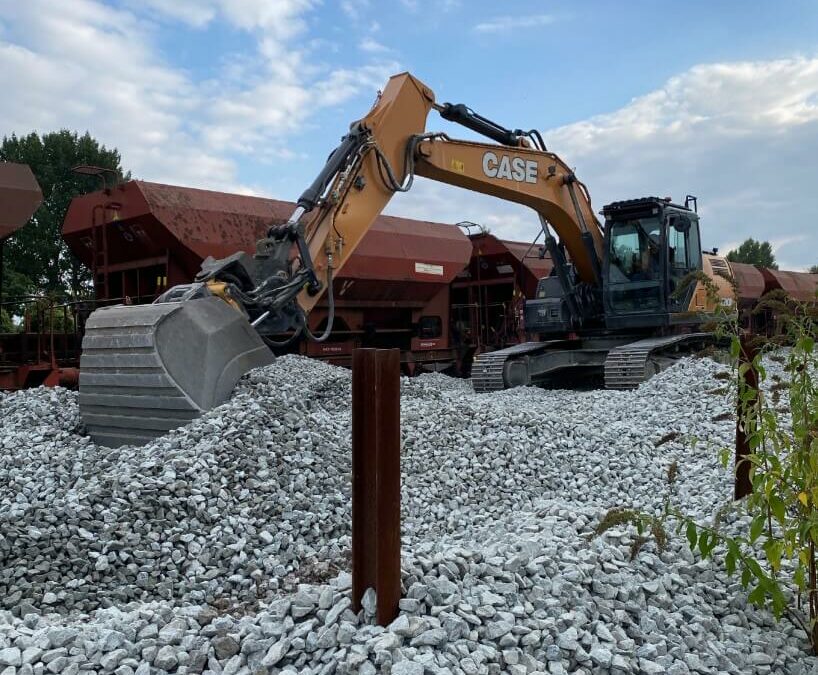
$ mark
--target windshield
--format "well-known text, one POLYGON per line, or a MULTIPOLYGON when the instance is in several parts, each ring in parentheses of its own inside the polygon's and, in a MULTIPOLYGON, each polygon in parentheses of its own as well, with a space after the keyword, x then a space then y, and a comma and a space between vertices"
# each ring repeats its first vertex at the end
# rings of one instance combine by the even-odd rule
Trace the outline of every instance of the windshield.
POLYGON ((662 304, 662 261, 660 252, 662 243, 662 226, 659 218, 644 218, 610 223, 608 289, 610 308, 615 313, 647 313, 659 310, 662 304))
POLYGON ((657 218, 638 219, 612 224, 610 243, 610 272, 609 281, 613 283, 624 283, 630 281, 647 281, 660 279, 661 271, 660 245, 661 241, 661 225, 657 218))

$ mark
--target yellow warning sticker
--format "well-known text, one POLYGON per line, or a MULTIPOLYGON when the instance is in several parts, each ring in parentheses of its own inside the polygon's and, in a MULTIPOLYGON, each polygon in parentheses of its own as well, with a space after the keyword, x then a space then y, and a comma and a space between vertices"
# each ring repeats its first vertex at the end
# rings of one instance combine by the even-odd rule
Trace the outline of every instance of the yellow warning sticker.
POLYGON ((463 161, 455 159, 451 159, 451 169, 459 173, 465 173, 465 164, 463 161))

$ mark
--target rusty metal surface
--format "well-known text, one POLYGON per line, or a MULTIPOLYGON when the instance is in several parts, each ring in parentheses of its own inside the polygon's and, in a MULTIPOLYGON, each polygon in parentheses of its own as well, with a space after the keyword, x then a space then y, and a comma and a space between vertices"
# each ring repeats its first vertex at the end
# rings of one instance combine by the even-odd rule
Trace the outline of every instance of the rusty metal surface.
POLYGON ((252 251, 255 243, 270 224, 286 220, 292 207, 286 202, 131 180, 114 188, 107 193, 99 191, 75 198, 70 205, 63 226, 63 236, 71 249, 86 265, 92 266, 92 226, 104 227, 107 236, 109 265, 123 265, 136 260, 167 256, 180 267, 180 274, 192 278, 205 256, 221 257, 241 249, 252 251))
POLYGON ((517 242, 505 240, 501 240, 509 252, 523 264, 532 275, 538 279, 544 277, 549 276, 553 267, 550 257, 539 259, 539 245, 532 246, 530 242, 517 242))
MULTIPOLYGON (((130 181, 107 192, 99 191, 72 200, 63 225, 63 235, 73 252, 88 266, 93 266, 92 222, 104 228, 109 249, 107 263, 108 270, 117 271, 136 266, 136 261, 167 259, 178 270, 168 284, 188 282, 198 270, 202 260, 209 255, 223 257, 239 250, 253 252, 256 240, 265 234, 269 226, 285 222, 296 206, 290 202, 136 181, 130 181)), ((336 280, 346 300, 425 300, 432 297, 468 264, 472 249, 468 238, 455 226, 380 215, 336 280)))
POLYGON ((408 300, 424 301, 430 299, 457 276, 468 264, 472 249, 471 243, 459 228, 452 225, 382 216, 375 221, 338 276, 339 289, 344 289, 340 296, 347 300, 392 301, 398 302, 408 300))
POLYGON ((468 264, 472 248, 467 236, 457 226, 438 223, 385 216, 380 216, 361 242, 341 275, 364 279, 382 279, 447 284, 468 264))
POLYGON ((71 367, 63 368, 58 366, 56 367, 46 361, 42 361, 35 364, 18 365, 13 367, 6 367, 0 366, 0 391, 13 391, 37 386, 54 387, 58 386, 76 389, 79 378, 79 369, 71 367))
POLYGON ((761 271, 754 266, 747 264, 730 262, 729 264, 731 273, 736 284, 739 301, 745 302, 759 299, 765 292, 766 285, 764 277, 761 271))
POLYGON ((791 297, 796 300, 804 302, 812 301, 816 301, 816 291, 818 291, 818 274, 814 274, 775 270, 770 269, 765 271, 774 282, 774 286, 783 290, 791 297))
POLYGON ((377 595, 376 621, 381 625, 388 625, 397 615, 400 587, 400 350, 357 349, 353 353, 352 413, 352 599, 355 610, 359 611, 364 591, 374 587, 377 595))
POLYGON ((550 258, 538 259, 538 245, 533 245, 529 242, 517 242, 501 240, 487 232, 470 236, 475 254, 471 266, 471 281, 508 278, 510 281, 513 273, 505 268, 510 265, 516 273, 520 287, 526 297, 534 297, 539 279, 549 275, 553 267, 550 258), (476 267, 477 258, 481 260, 479 271, 476 267))
POLYGON ((27 165, 12 163, 0 162, 0 239, 4 239, 27 223, 42 201, 42 194, 39 186, 31 170, 27 165))
POLYGON ((180 241, 185 243, 201 256, 213 255, 214 246, 226 246, 232 252, 239 248, 253 249, 256 239, 262 237, 271 225, 284 223, 296 207, 293 203, 256 197, 150 183, 141 183, 140 187, 146 203, 157 220, 168 228, 180 241))
POLYGON ((751 303, 761 298, 765 293, 779 289, 784 291, 795 300, 804 301, 815 301, 818 288, 818 274, 811 274, 802 272, 784 271, 758 267, 747 264, 731 262, 730 267, 731 273, 735 281, 740 302, 751 303))
POLYGON ((360 611, 362 598, 367 588, 375 586, 376 568, 377 508, 375 501, 377 442, 376 430, 377 422, 374 412, 377 406, 377 394, 374 386, 376 365, 371 350, 353 350, 352 381, 352 523, 351 528, 352 600, 354 612, 360 611))
MULTIPOLYGON (((752 483, 750 474, 751 464, 746 458, 752 453, 749 438, 753 433, 753 426, 758 423, 751 413, 755 401, 744 399, 739 395, 737 403, 734 479, 734 499, 738 500, 752 493, 752 483)), ((739 363, 748 367, 739 369, 742 380, 742 391, 758 391, 758 372, 751 366, 757 354, 757 350, 749 336, 742 334, 739 358, 739 363)))

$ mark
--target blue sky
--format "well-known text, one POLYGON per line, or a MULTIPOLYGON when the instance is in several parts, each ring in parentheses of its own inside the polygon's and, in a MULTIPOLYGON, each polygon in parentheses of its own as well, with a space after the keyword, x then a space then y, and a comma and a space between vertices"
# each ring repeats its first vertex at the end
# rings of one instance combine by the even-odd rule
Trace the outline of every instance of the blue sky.
MULTIPOLYGON (((86 130, 122 151, 124 166, 143 179, 294 199, 310 181, 351 121, 363 115, 389 74, 408 69, 433 88, 439 101, 463 102, 506 126, 543 129, 547 144, 573 166, 589 186, 596 208, 611 200, 653 194, 682 197, 689 192, 700 196, 705 244, 727 248, 749 235, 772 240, 782 264, 794 269, 818 263, 818 208, 810 198, 818 181, 818 4, 799 0, 776 3, 726 1, 714 2, 508 0, 504 2, 459 0, 51 0, 0 0, 0 86, 5 93, 0 116, 0 133, 67 128, 86 130)), ((420 180, 412 193, 395 197, 388 212, 448 222, 466 219, 484 223, 501 235, 528 240, 537 233, 537 220, 522 208, 420 180)), ((428 127, 469 138, 470 134, 431 115, 428 127)))

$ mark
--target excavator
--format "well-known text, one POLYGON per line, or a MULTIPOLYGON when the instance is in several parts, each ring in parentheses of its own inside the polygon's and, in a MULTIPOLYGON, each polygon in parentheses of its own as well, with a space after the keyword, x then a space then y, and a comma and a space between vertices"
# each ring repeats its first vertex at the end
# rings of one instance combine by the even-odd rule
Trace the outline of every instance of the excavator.
POLYGON ((415 175, 525 205, 537 213, 545 238, 542 253, 551 255, 555 273, 540 281, 536 296, 525 307, 526 330, 534 340, 475 357, 471 378, 478 393, 543 382, 560 373, 604 373, 606 387, 632 388, 709 335, 699 329, 720 305, 734 305, 727 263, 715 255, 702 255, 696 209, 654 197, 615 202, 603 208, 604 228, 594 215, 588 190, 562 158, 547 149, 537 130, 506 129, 462 104, 437 103, 431 89, 408 72, 391 77, 366 116, 353 123, 314 181, 301 195, 288 222, 271 227, 252 255, 241 251, 221 260, 207 259, 193 283, 172 287, 150 305, 119 305, 95 310, 87 320, 80 368, 80 412, 87 430, 96 443, 113 447, 143 444, 185 423, 226 399, 243 373, 274 360, 271 349, 299 339, 326 340, 331 333, 334 308, 333 280, 393 195, 410 190, 415 175), (464 126, 492 142, 456 140, 441 132, 425 132, 427 118, 433 109, 445 120, 464 126), (330 317, 320 336, 311 331, 307 315, 325 293, 330 317), (284 342, 273 338, 290 334, 284 342))

